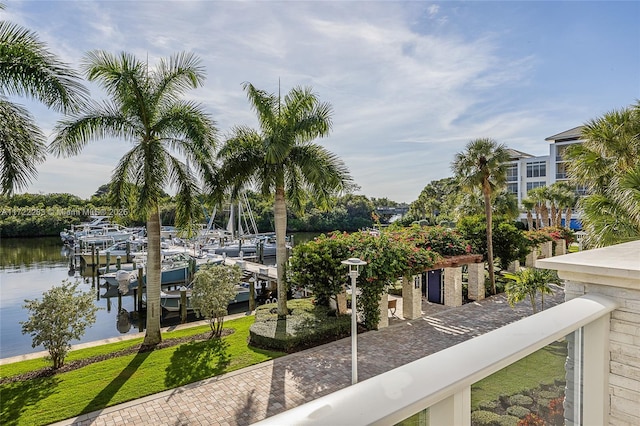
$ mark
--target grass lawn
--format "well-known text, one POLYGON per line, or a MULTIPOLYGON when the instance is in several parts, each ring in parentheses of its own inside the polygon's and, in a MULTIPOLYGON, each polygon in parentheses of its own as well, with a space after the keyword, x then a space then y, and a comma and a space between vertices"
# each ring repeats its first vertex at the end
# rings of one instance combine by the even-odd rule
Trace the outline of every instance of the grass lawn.
MULTIPOLYGON (((0 386, 0 425, 43 425, 79 415, 239 369, 284 355, 284 353, 250 348, 247 344, 250 326, 254 320, 252 316, 224 322, 226 328, 233 328, 235 332, 221 339, 184 344, 154 351, 123 356, 95 363, 82 368, 46 378, 10 383, 0 386)), ((115 351, 141 343, 142 338, 110 344, 71 352, 65 362, 115 351)), ((0 366, 0 377, 6 377, 45 367, 51 364, 41 359, 0 366)), ((207 325, 162 334, 164 339, 202 333, 210 329, 207 325)))
POLYGON ((551 344, 537 351, 517 362, 508 366, 501 370, 472 385, 471 400, 471 410, 476 410, 480 401, 497 401, 500 395, 514 395, 524 390, 537 388, 542 383, 552 382, 557 379, 564 380, 565 376, 565 363, 567 352, 565 340, 551 344))

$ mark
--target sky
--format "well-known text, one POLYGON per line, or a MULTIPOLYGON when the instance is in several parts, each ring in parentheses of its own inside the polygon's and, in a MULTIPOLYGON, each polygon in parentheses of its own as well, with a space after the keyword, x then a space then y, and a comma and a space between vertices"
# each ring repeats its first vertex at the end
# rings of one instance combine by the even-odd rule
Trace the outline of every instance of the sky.
MULTIPOLYGON (((98 49, 114 53, 129 52, 153 66, 158 60, 186 50, 200 57, 208 75, 203 87, 188 91, 183 98, 200 102, 215 121, 222 142, 236 125, 259 126, 242 88, 243 81, 272 93, 285 92, 295 86, 310 86, 321 100, 333 106, 333 125, 330 135, 315 141, 343 159, 362 195, 409 203, 417 199, 422 189, 431 181, 451 176, 451 161, 475 138, 491 138, 509 147, 535 155, 549 155, 549 144, 543 139, 582 124, 609 111, 627 107, 640 98, 640 2, 546 1, 461 2, 397 1, 9 1, 0 17, 34 31, 50 50, 78 71, 86 52, 98 49)), ((110 179, 113 168, 130 147, 130 142, 104 139, 91 142, 80 155, 69 158, 49 157, 38 169, 38 176, 24 192, 68 192, 86 199, 110 179)), ((27 99, 13 99, 28 108, 51 141, 55 124, 63 116, 27 99)), ((87 84, 94 99, 102 101, 106 97, 97 85, 87 84)))

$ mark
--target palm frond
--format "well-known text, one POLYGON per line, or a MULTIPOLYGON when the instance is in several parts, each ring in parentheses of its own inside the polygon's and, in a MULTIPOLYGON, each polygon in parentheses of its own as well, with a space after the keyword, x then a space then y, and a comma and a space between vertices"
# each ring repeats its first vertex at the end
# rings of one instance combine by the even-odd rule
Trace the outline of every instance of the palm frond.
POLYGON ((45 138, 26 109, 11 103, 0 96, 0 184, 3 195, 11 195, 13 191, 25 188, 31 179, 37 175, 36 165, 44 161, 46 149, 45 138))
POLYGON ((0 89, 2 94, 25 96, 35 99, 58 111, 65 112, 75 112, 87 101, 88 91, 82 84, 78 74, 49 51, 44 43, 40 41, 35 33, 19 26, 6 21, 0 21, 0 89))
POLYGON ((151 85, 154 89, 153 95, 154 103, 161 104, 163 97, 168 97, 168 101, 171 103, 178 100, 179 96, 190 89, 202 86, 205 80, 205 70, 200 59, 192 53, 185 52, 181 52, 170 57, 168 61, 161 59, 158 66, 151 74, 152 83, 151 85))
POLYGON ((280 108, 279 99, 274 95, 262 90, 257 89, 251 84, 246 81, 243 85, 243 88, 246 92, 252 108, 256 111, 258 120, 261 128, 264 133, 273 132, 278 126, 278 113, 280 108))
POLYGON ((89 141, 110 137, 123 138, 130 141, 141 136, 143 129, 139 128, 138 123, 132 122, 118 110, 115 106, 106 103, 87 108, 83 115, 76 115, 60 121, 54 128, 56 134, 49 147, 49 151, 58 156, 70 156, 79 154, 89 141))

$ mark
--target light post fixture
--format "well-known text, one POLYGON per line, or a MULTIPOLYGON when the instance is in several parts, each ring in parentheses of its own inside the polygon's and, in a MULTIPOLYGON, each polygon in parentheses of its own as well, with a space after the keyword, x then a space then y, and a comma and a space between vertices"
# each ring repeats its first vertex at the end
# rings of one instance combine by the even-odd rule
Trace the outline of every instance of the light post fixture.
POLYGON ((257 281, 256 276, 256 274, 253 274, 249 280, 249 310, 251 311, 255 310, 255 303, 256 305, 255 296, 255 285, 257 281))
POLYGON ((356 286, 356 281, 359 275, 359 267, 367 264, 368 263, 358 258, 350 258, 341 262, 341 263, 348 266, 349 270, 349 275, 351 278, 351 312, 352 316, 351 323, 352 360, 352 384, 356 384, 358 380, 357 377, 357 306, 356 295, 357 291, 356 286))

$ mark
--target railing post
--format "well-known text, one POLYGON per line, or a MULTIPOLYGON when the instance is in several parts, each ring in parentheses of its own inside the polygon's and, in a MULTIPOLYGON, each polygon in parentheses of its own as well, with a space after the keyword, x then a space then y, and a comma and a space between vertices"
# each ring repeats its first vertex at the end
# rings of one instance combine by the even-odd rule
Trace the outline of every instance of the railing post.
POLYGON ((469 425, 471 422, 471 387, 467 386, 459 392, 433 405, 429 409, 429 425, 469 425))
POLYGON ((609 367, 610 363, 609 348, 610 313, 582 327, 583 329, 583 358, 582 419, 589 419, 589 423, 605 425, 609 423, 609 367))

